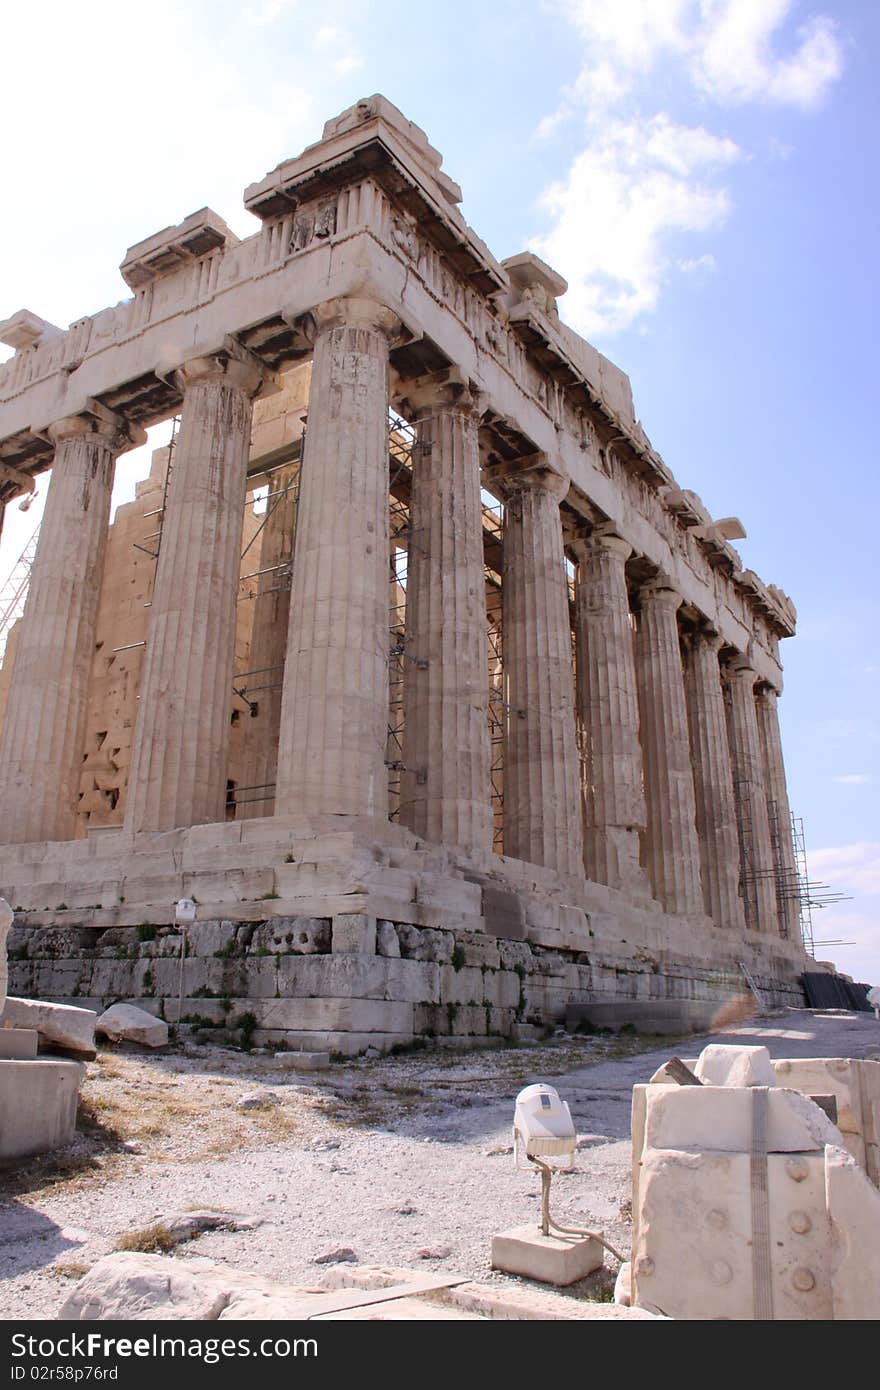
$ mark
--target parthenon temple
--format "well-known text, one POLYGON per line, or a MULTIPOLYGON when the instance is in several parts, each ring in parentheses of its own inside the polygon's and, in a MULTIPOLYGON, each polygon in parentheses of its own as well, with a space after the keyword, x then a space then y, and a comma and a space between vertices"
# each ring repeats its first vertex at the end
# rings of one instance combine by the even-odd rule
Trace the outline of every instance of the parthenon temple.
POLYGON ((738 518, 712 519, 697 495, 680 486, 636 419, 628 377, 559 319, 565 280, 530 252, 497 261, 460 215, 461 193, 422 131, 379 95, 327 122, 321 140, 245 189, 244 204, 259 225, 242 241, 207 207, 128 249, 120 269, 131 296, 62 330, 25 309, 0 324, 0 340, 16 351, 0 368, 0 497, 5 504, 50 481, 25 606, 0 671, 0 890, 17 912, 10 966, 16 992, 100 1004, 127 997, 167 1019, 221 1029, 245 1013, 258 1041, 383 1051, 421 1036, 473 1039, 546 1025, 585 1005, 668 1004, 710 1013, 752 984, 775 1002, 797 1001, 804 959, 793 839, 777 713, 782 681, 778 642, 796 629, 792 601, 743 565, 731 542, 746 535, 738 518), (109 524, 116 460, 145 441, 145 428, 174 419, 171 440, 109 524), (182 940, 174 905, 194 898, 198 919, 182 940))

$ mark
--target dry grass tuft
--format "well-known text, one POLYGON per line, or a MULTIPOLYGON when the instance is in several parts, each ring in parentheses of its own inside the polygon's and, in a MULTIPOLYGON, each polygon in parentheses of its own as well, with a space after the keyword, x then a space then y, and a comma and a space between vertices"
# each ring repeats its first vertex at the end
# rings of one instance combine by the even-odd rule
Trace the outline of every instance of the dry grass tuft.
POLYGON ((117 1237, 113 1247, 118 1251, 135 1251, 143 1253, 167 1253, 175 1249, 178 1242, 167 1226, 160 1222, 149 1226, 124 1233, 117 1237))
POLYGON ((91 1265, 80 1261, 71 1260, 55 1262, 50 1268, 50 1272, 60 1277, 79 1280, 89 1272, 91 1265))

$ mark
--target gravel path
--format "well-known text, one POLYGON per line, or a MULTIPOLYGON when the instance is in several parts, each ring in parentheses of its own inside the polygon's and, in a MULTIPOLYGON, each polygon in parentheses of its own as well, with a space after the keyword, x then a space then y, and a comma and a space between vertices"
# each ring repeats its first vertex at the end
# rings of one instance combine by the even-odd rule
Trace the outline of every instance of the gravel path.
MULTIPOLYGON (((546 1079, 569 1101, 579 1134, 578 1168, 554 1181, 554 1214, 566 1225, 599 1225, 617 1247, 629 1248, 630 1091, 670 1055, 695 1055, 705 1039, 670 1040, 647 1051, 645 1039, 556 1036, 543 1046, 461 1054, 435 1051, 341 1064, 307 1078, 278 1070, 271 1057, 207 1047, 147 1056, 118 1050, 100 1054, 84 1087, 86 1129, 72 1148, 0 1176, 0 1318, 52 1318, 75 1280, 122 1237, 186 1209, 210 1207, 241 1211, 260 1219, 254 1230, 209 1232, 177 1248, 177 1258, 201 1255, 292 1284, 315 1284, 323 1271, 320 1257, 347 1248, 362 1263, 388 1264, 500 1281, 488 1268, 490 1235, 537 1215, 539 1187, 531 1171, 515 1171, 510 1151, 513 1099, 523 1084, 546 1079), (243 1095, 270 1088, 279 1103, 261 1111, 235 1108, 243 1095)), ((782 1016, 744 1026, 714 1039, 766 1044, 775 1056, 860 1055, 865 1047, 880 1044, 880 1025, 871 1016, 788 1010, 782 1016)), ((609 1273, 593 1277, 593 1292, 608 1286, 609 1273)))

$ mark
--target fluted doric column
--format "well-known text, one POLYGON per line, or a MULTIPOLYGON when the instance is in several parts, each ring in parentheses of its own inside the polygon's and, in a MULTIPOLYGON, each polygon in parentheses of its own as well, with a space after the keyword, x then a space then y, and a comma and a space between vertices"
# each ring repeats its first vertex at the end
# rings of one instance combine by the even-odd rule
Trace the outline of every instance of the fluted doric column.
POLYGON ((741 895, 736 807, 728 741, 726 715, 719 662, 722 639, 718 633, 703 628, 688 640, 688 658, 685 665, 685 679, 696 806, 696 823, 699 840, 705 910, 716 926, 744 929, 745 920, 741 895))
POLYGON ((568 489, 568 481, 547 469, 539 468, 506 476, 502 564, 502 621, 505 682, 504 854, 578 877, 584 873, 579 765, 574 710, 574 682, 568 596, 559 503, 568 489))
POLYGON ((115 462, 119 453, 145 441, 145 434, 93 401, 84 412, 55 422, 46 430, 56 450, 10 686, 0 746, 0 839, 9 843, 73 838, 86 728, 88 693, 105 556, 115 462))
POLYGON ((647 830, 645 840, 645 861, 654 892, 668 912, 679 915, 704 915, 699 844, 697 839, 695 799, 677 615, 682 598, 660 580, 642 589, 636 644, 636 662, 647 809, 647 830))
POLYGON ((491 850, 493 833, 488 716, 489 681, 478 432, 478 404, 463 385, 426 383, 420 388, 406 385, 417 436, 413 467, 407 575, 403 695, 404 723, 400 821, 420 836, 439 843, 491 850))
POLYGON ((345 814, 385 818, 387 811, 388 658, 389 654, 388 563, 389 532, 388 399, 389 344, 400 325, 390 310, 367 299, 339 299, 314 309, 316 332, 307 430, 301 480, 279 747, 275 814, 345 814))
POLYGON ((763 754, 758 726, 755 693, 756 673, 741 656, 728 665, 730 746, 739 829, 741 883, 747 925, 755 931, 778 932, 774 858, 769 828, 763 754))
POLYGON ((595 528, 588 539, 578 539, 571 547, 577 559, 575 610, 577 705, 584 757, 584 863, 589 879, 626 891, 650 892, 640 860, 640 838, 646 827, 646 819, 632 627, 625 572, 626 561, 632 552, 627 542, 604 528, 595 528))
POLYGON ((777 706, 777 692, 771 687, 765 685, 757 687, 756 704, 758 723, 764 757, 765 779, 771 835, 774 847, 777 876, 777 906, 780 929, 783 935, 794 941, 800 940, 800 906, 793 835, 777 706))
POLYGON ((132 831, 156 831, 224 820, 225 814, 229 733, 242 524, 254 397, 268 378, 258 359, 230 339, 221 351, 188 360, 174 375, 183 395, 182 414, 165 508, 126 799, 125 826, 132 831))
POLYGON ((285 568, 291 563, 296 522, 296 486, 298 463, 273 471, 259 553, 261 573, 258 577, 248 664, 251 674, 245 682, 248 698, 257 705, 256 714, 245 716, 242 734, 241 779, 242 791, 237 803, 237 818, 265 817, 273 814, 282 690, 291 597, 290 571, 285 568))

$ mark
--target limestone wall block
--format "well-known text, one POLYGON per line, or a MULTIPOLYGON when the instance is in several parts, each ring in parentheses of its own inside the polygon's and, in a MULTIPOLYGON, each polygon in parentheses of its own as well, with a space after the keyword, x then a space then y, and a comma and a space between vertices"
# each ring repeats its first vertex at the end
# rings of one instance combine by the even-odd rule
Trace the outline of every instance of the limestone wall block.
POLYGON ((443 965, 440 971, 440 1001, 444 1004, 448 1003, 464 1005, 471 1004, 482 1004, 484 995, 483 972, 475 967, 463 967, 457 970, 453 965, 443 965))
POLYGON ((32 977, 32 993, 38 998, 74 1003, 83 995, 90 991, 90 974, 89 965, 74 961, 36 962, 32 977))
POLYGON ((285 1042, 292 1048, 307 1051, 327 1051, 344 1056, 355 1056, 371 1048, 387 1054, 394 1049, 409 1046, 413 1040, 413 1032, 353 1031, 312 1031, 304 1029, 267 1030, 257 1028, 252 1037, 256 1044, 285 1042))
POLYGON ((392 960, 388 961, 385 993, 387 998, 416 1004, 429 1003, 439 1003, 441 996, 440 976, 442 967, 434 963, 409 960, 392 960))
POLYGON ((261 1027, 280 1028, 312 1032, 331 1031, 362 1033, 382 1032, 411 1035, 413 1031, 413 1004, 364 999, 320 998, 298 998, 251 1001, 261 1027))
POLYGON ((260 924, 253 930, 249 945, 250 955, 266 950, 280 954, 294 953, 299 954, 325 953, 331 951, 331 921, 327 918, 303 917, 277 917, 260 924))
POLYGON ((331 861, 319 863, 280 864, 275 870, 275 890, 284 898, 313 897, 324 894, 342 894, 362 890, 365 886, 363 882, 364 874, 349 861, 331 861))
POLYGON ((32 932, 27 944, 28 955, 34 958, 47 959, 63 959, 77 956, 80 950, 90 943, 89 935, 79 928, 45 928, 32 932))
POLYGON ((483 1037, 487 1035, 489 1031, 486 1008, 481 1005, 463 1005, 456 1008, 451 1019, 450 1033, 454 1036, 474 1036, 483 1037))
POLYGON ((582 950, 588 949, 591 943, 590 918, 582 909, 571 906, 561 905, 559 909, 559 925, 561 936, 560 945, 566 949, 582 950))
POLYGON ((417 884, 416 902, 426 907, 450 912, 480 916, 482 912, 482 889, 480 885, 471 883, 440 874, 423 873, 416 876, 417 884))
POLYGON ((92 943, 99 956, 114 955, 121 950, 133 950, 139 948, 139 934, 136 928, 130 927, 113 927, 92 935, 92 943))
POLYGON ((517 941, 524 939, 526 932, 526 921, 524 908, 520 897, 509 889, 497 884, 484 884, 482 891, 482 911, 486 926, 487 933, 498 938, 517 941))
POLYGON ((419 960, 427 960, 443 963, 451 961, 456 942, 452 932, 420 927, 403 923, 398 925, 397 931, 402 956, 419 960))
MULTIPOLYGON (((228 1001, 209 998, 183 996, 182 1009, 178 1009, 178 994, 163 1000, 164 1015, 169 1024, 196 1018, 206 1021, 205 1026, 219 1027, 232 1026, 231 1021, 240 1013, 249 1011, 249 1000, 236 1000, 232 1008, 228 1008, 228 1001)), ((148 1002, 138 1001, 140 1006, 148 1009, 151 1002, 155 1008, 157 1001, 153 1000, 148 1002)))
MULTIPOLYGON (((219 966, 220 985, 217 992, 229 998, 236 999, 251 995, 261 997, 275 997, 279 991, 278 957, 269 956, 257 959, 236 957, 212 962, 214 967, 219 966)), ((212 969, 212 979, 216 975, 212 969)))
POLYGON ((159 928, 156 935, 143 940, 140 944, 140 952, 142 956, 149 958, 179 957, 181 950, 181 936, 173 932, 163 934, 159 928))
POLYGON ((183 875, 184 887, 183 896, 192 897, 198 902, 206 903, 252 901, 262 898, 275 892, 275 871, 271 869, 228 869, 224 871, 191 872, 183 875))
POLYGON ((344 999, 348 998, 381 999, 385 997, 389 962, 377 955, 346 953, 303 956, 291 955, 278 958, 278 990, 282 997, 296 998, 321 997, 344 999))
POLYGON ((446 1005, 434 1004, 414 1005, 413 1020, 413 1030, 416 1035, 444 1037, 450 1035, 452 1028, 452 1019, 450 1011, 446 1005))
POLYGON ((500 964, 503 969, 512 970, 518 965, 527 971, 538 969, 538 965, 529 944, 515 941, 502 941, 498 944, 500 964))
POLYGON ((498 941, 481 933, 456 933, 455 944, 464 955, 464 965, 469 966, 486 967, 492 969, 498 968, 501 963, 501 958, 498 941))
MULTIPOLYGON (((137 992, 135 980, 140 978, 140 970, 136 973, 136 962, 132 960, 101 959, 90 963, 70 963, 64 970, 57 965, 46 969, 46 983, 52 986, 48 992, 54 995, 71 993, 70 989, 61 987, 65 975, 94 996, 104 998, 111 996, 125 999, 137 992)), ((36 980, 39 986, 41 982, 39 972, 36 980)))
POLYGON ((365 955, 375 955, 376 951, 377 927, 376 918, 365 914, 352 913, 334 915, 332 926, 332 952, 339 953, 365 955))
POLYGON ((488 1017, 489 1033, 505 1037, 511 1037, 516 1021, 516 1009, 511 1007, 492 1007, 489 1011, 488 1017))
POLYGON ((514 971, 485 971, 483 977, 483 999, 495 1007, 503 1010, 510 1009, 514 1010, 518 1007, 520 1000, 520 978, 514 971))
POLYGON ((401 954, 400 943, 397 931, 392 921, 382 920, 377 923, 377 953, 382 956, 392 958, 399 958, 401 954))
POLYGON ((186 951, 189 956, 213 956, 218 952, 229 948, 236 942, 237 923, 230 919, 196 921, 186 927, 186 951))

